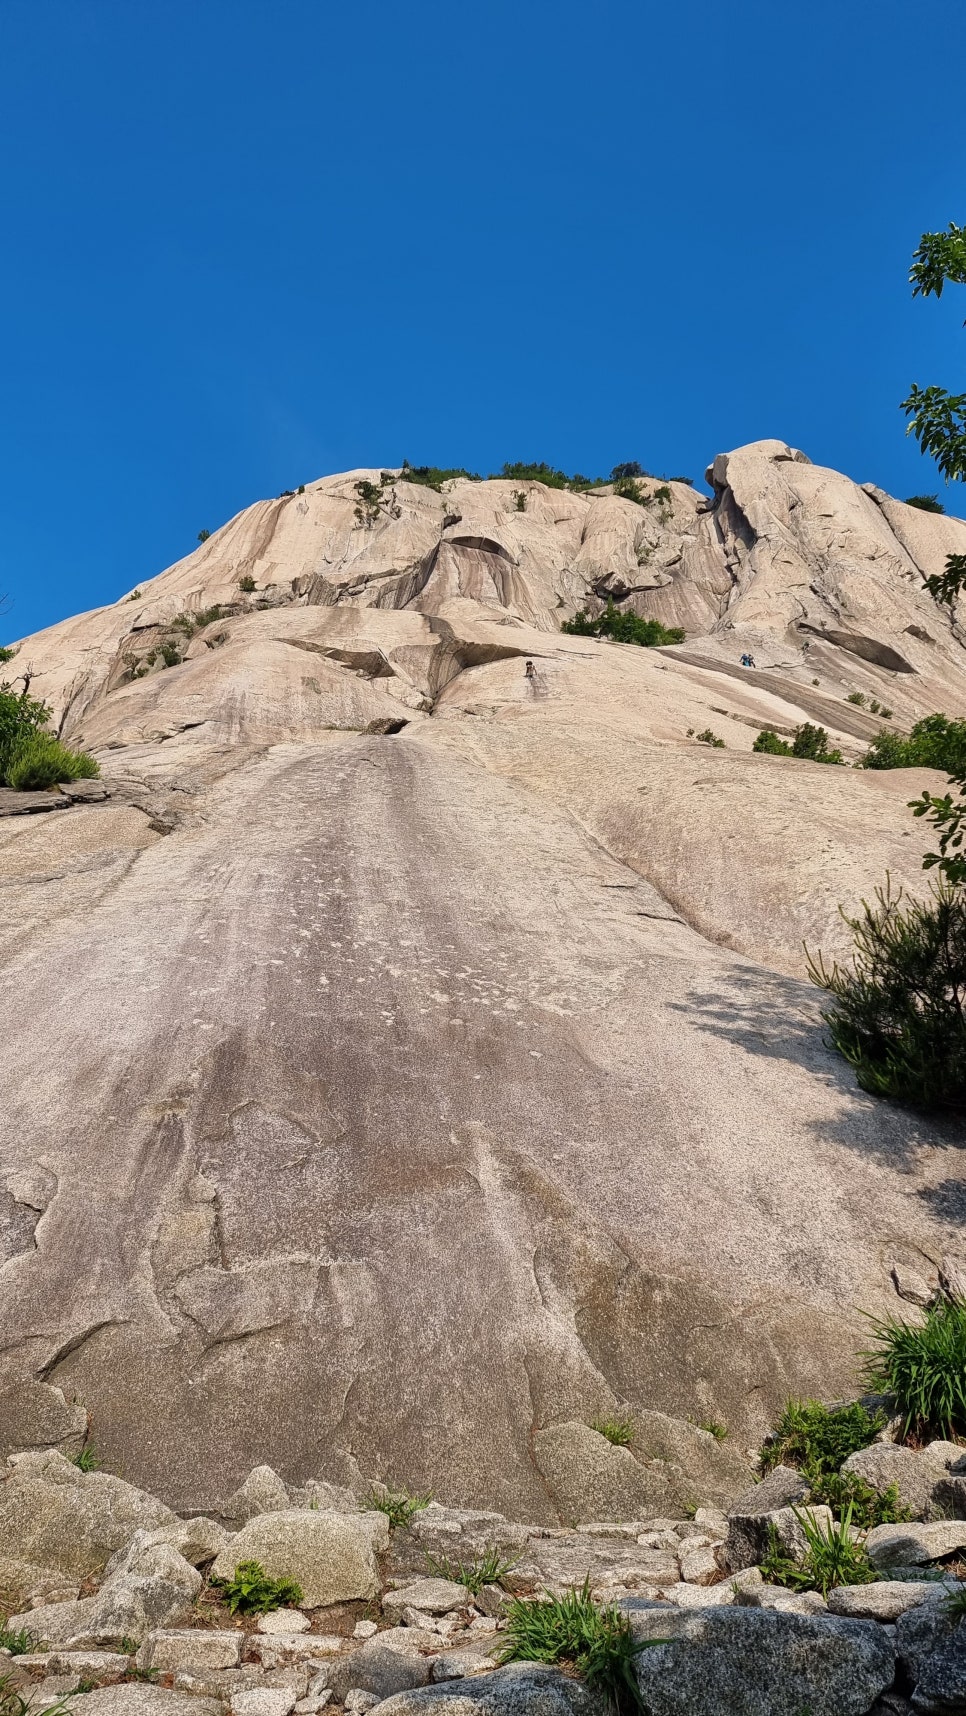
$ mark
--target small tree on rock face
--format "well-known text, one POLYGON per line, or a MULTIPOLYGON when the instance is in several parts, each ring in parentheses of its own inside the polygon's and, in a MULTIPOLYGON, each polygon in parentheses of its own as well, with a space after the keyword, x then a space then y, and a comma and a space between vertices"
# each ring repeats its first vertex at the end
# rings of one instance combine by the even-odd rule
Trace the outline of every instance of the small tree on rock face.
MULTIPOLYGON (((914 383, 901 408, 910 419, 909 426, 923 452, 933 457, 947 482, 966 478, 966 393, 955 395, 934 384, 922 389, 914 383)), ((950 223, 948 231, 922 234, 910 274, 914 295, 941 297, 946 284, 966 285, 966 228, 950 223)), ((925 578, 925 585, 936 601, 952 604, 966 586, 966 554, 949 554, 944 572, 925 578)), ((936 497, 913 497, 914 505, 936 497)))

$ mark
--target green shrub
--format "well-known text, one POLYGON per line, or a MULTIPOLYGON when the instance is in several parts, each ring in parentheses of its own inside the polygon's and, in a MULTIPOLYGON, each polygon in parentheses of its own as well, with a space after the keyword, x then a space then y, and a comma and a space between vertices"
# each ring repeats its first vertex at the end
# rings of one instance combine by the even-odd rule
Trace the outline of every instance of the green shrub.
POLYGON ((726 748, 725 742, 718 737, 709 727, 700 732, 695 735, 697 741, 715 748, 726 748))
POLYGON ((13 752, 27 737, 42 730, 50 718, 51 711, 48 705, 30 697, 26 688, 17 693, 10 684, 0 682, 0 784, 8 784, 7 773, 13 752))
POLYGON ((945 507, 939 500, 938 496, 934 494, 929 495, 923 494, 906 497, 905 504, 935 514, 945 514, 945 507))
POLYGON ((851 1508, 847 1507, 840 1522, 832 1522, 825 1529, 806 1512, 796 1507, 793 1511, 805 1535, 807 1547, 802 1561, 798 1564, 783 1550, 774 1527, 770 1528, 768 1551, 760 1564, 764 1580, 798 1591, 817 1590, 826 1598, 831 1589, 844 1585, 856 1585, 874 1582, 877 1576, 863 1547, 853 1542, 850 1533, 852 1518, 851 1508))
POLYGON ((943 880, 922 900, 893 898, 887 885, 876 892, 874 905, 864 901, 859 916, 842 915, 854 938, 853 966, 826 968, 822 956, 808 953, 808 975, 835 999, 824 1015, 832 1046, 853 1066, 860 1086, 871 1093, 926 1109, 966 1107, 966 888, 943 880))
POLYGON ((950 1591, 942 1601, 942 1611, 950 1622, 956 1625, 960 1624, 966 1615, 966 1584, 959 1586, 958 1590, 950 1591))
POLYGON ((545 463, 517 463, 504 463, 499 475, 502 479, 520 482, 539 482, 549 487, 564 489, 571 485, 572 479, 562 472, 545 463))
POLYGON ((16 652, 13 647, 3 646, 0 649, 0 665, 7 663, 14 658, 16 652))
POLYGON ((472 481, 482 481, 480 476, 463 468, 443 468, 428 466, 414 467, 405 459, 398 480, 428 487, 441 493, 445 482, 461 478, 472 481))
POLYGON ((865 695, 858 691, 848 694, 846 701, 856 706, 863 707, 866 701, 865 695))
POLYGON ((895 1318, 873 1321, 873 1346, 864 1354, 866 1375, 873 1387, 885 1389, 894 1397, 906 1434, 954 1440, 966 1435, 966 1303, 944 1300, 929 1305, 922 1325, 909 1325, 895 1318))
MULTIPOLYGON (((883 729, 871 742, 860 766, 871 769, 925 767, 934 768, 953 775, 966 768, 966 720, 951 720, 940 713, 922 718, 913 727, 907 739, 883 729)), ((891 718, 891 712, 881 709, 884 718, 891 718)))
POLYGON ((796 729, 791 746, 781 739, 773 730, 767 729, 760 731, 752 747, 754 752, 793 757, 833 765, 842 765, 844 760, 840 750, 829 748, 827 730, 805 722, 796 729))
POLYGON ((613 1445, 618 1446, 628 1446, 633 1442, 635 1431, 633 1420, 626 1418, 611 1419, 607 1418, 600 1418, 592 1421, 591 1428, 613 1445))
POLYGON ((18 791, 44 790, 59 783, 98 777, 100 770, 96 760, 85 753, 72 751, 63 746, 54 735, 39 730, 23 735, 12 748, 5 772, 7 785, 18 791))
POLYGON ((728 1427, 720 1421, 712 1420, 699 1423, 698 1428, 713 1436, 715 1440, 722 1442, 727 1439, 728 1433, 728 1427))
POLYGON ((206 529, 202 529, 198 534, 197 539, 199 543, 204 543, 210 538, 211 532, 206 529))
POLYGON ((518 1565, 519 1558, 505 1559, 497 1548, 489 1545, 484 1553, 468 1562, 450 1560, 446 1555, 438 1557, 426 1556, 427 1571, 434 1577, 445 1579, 464 1586, 476 1597, 484 1585, 498 1583, 518 1565))
POLYGON ((816 1400, 791 1400, 786 1403, 772 1438, 761 1450, 761 1467, 766 1472, 779 1464, 791 1465, 802 1470, 811 1480, 825 1474, 837 1473, 843 1462, 853 1453, 871 1444, 886 1422, 885 1414, 870 1412, 859 1403, 831 1408, 816 1400))
POLYGON ((527 509, 527 493, 522 490, 518 490, 513 492, 517 512, 525 512, 527 509))
POLYGON ((127 599, 128 602, 134 602, 142 599, 142 592, 140 588, 137 588, 131 593, 127 599))
POLYGON ((231 1614, 242 1613, 266 1613, 281 1606, 298 1606, 302 1601, 302 1590, 296 1582, 287 1578, 272 1579, 258 1561, 248 1560, 238 1564, 230 1580, 212 1579, 211 1584, 220 1591, 231 1614))
POLYGON ((177 643, 171 638, 162 640, 158 651, 166 668, 171 668, 182 664, 182 659, 177 643))
POLYGON ((666 628, 656 619, 644 619, 632 611, 622 612, 609 600, 605 612, 594 619, 583 609, 570 620, 562 623, 561 630, 571 635, 595 637, 608 637, 618 642, 635 644, 644 647, 656 647, 684 642, 685 632, 679 628, 666 628))
POLYGON ((514 1599, 506 1613, 506 1643, 500 1655, 501 1664, 516 1660, 565 1665, 570 1667, 619 1712, 644 1711, 634 1671, 634 1659, 643 1650, 667 1641, 661 1640, 636 1641, 627 1617, 614 1605, 596 1605, 590 1595, 589 1580, 583 1586, 560 1597, 547 1596, 537 1600, 514 1599))
POLYGON ((249 594, 256 590, 256 584, 254 579, 249 573, 241 577, 238 581, 238 587, 241 592, 249 594))
POLYGON ((419 1511, 424 1510, 432 1499, 432 1495, 412 1495, 405 1491, 393 1491, 382 1485, 373 1485, 363 1500, 362 1506, 371 1511, 381 1511, 387 1516, 391 1528, 406 1528, 419 1511))

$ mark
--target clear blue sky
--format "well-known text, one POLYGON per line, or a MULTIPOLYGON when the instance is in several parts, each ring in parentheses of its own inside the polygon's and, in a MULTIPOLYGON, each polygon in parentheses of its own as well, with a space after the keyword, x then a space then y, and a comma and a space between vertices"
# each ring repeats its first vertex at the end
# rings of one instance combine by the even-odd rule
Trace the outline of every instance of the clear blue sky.
MULTIPOLYGON (((921 230, 966 220, 966 134, 961 126, 966 10, 960 0, 815 0, 793 9, 775 0, 596 0, 488 0, 470 9, 432 0, 335 6, 322 0, 2 0, 0 7, 0 150, 2 154, 0 589, 14 599, 0 631, 9 638, 115 597, 190 550, 197 536, 256 499, 333 470, 411 460, 494 470, 506 459, 535 459, 594 474, 632 457, 659 473, 700 475, 715 451, 769 435, 899 495, 942 487, 905 432, 898 405, 913 380, 964 386, 966 293, 912 303, 906 272, 921 230)), ((966 514, 966 493, 949 490, 949 509, 966 514)))

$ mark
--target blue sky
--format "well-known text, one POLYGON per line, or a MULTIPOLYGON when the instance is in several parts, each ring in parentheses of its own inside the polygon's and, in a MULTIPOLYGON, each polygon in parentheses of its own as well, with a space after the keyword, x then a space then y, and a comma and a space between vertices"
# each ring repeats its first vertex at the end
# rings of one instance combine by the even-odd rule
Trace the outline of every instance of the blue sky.
MULTIPOLYGON (((0 10, 0 132, 2 216, 0 419, 0 589, 13 599, 0 630, 8 639, 117 596, 190 550, 196 538, 254 500, 334 470, 412 460, 494 471, 506 459, 536 459, 594 474, 632 457, 658 473, 700 475, 716 451, 769 435, 900 495, 943 487, 905 432, 898 406, 912 380, 964 387, 966 293, 913 303, 906 274, 920 231, 966 220, 966 160, 961 95, 966 16, 961 0, 815 0, 795 9, 771 0, 636 0, 486 0, 472 9, 423 0, 336 7, 321 0, 4 0, 0 10)), ((966 493, 948 490, 948 509, 966 514, 966 493)))

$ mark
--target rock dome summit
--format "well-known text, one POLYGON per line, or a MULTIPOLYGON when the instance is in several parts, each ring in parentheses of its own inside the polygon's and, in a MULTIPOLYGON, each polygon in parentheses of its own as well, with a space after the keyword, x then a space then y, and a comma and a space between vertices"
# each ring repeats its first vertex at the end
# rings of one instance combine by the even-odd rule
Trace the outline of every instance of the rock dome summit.
POLYGON ((290 1484, 402 1482, 452 1508, 492 1508, 535 1525, 655 1513, 664 1496, 635 1493, 626 1515, 591 1510, 580 1427, 621 1410, 728 1425, 738 1448, 756 1446, 787 1395, 854 1393, 864 1312, 898 1310, 897 1288, 958 1266, 963 1202, 951 1149, 963 1130, 874 1100, 823 1043, 820 994, 807 982, 802 942, 841 958, 850 941, 841 917, 883 880, 920 892, 922 843, 906 804, 945 778, 932 770, 853 770, 752 752, 756 733, 818 723, 850 764, 885 725, 902 733, 927 714, 966 715, 966 602, 944 607, 923 586, 966 541, 966 522, 924 512, 765 440, 714 459, 705 496, 683 482, 642 478, 638 498, 509 479, 420 484, 404 471, 351 471, 249 507, 162 575, 147 579, 132 550, 131 589, 115 603, 22 640, 0 677, 29 676, 65 744, 94 753, 102 776, 59 794, 0 793, 0 937, 4 1015, 0 1116, 0 1432, 3 1450, 74 1450, 90 1431, 105 1465, 177 1510, 217 1509, 261 1462, 290 1484), (684 643, 650 650, 561 632, 561 622, 608 603, 685 632, 684 643))

